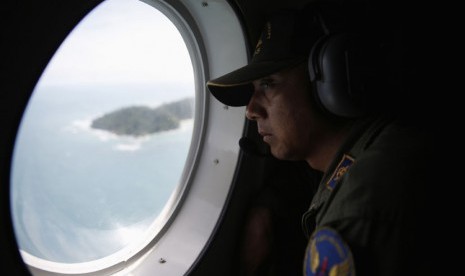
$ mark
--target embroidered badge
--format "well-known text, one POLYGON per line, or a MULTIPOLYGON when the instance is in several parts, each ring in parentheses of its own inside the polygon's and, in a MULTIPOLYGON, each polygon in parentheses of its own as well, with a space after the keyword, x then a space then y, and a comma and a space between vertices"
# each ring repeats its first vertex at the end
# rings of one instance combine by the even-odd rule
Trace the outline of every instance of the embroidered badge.
POLYGON ((354 158, 348 155, 344 154, 342 159, 337 166, 329 180, 328 180, 326 184, 327 188, 331 190, 335 187, 337 183, 348 170, 350 167, 354 162, 354 158))
POLYGON ((352 254, 350 249, 339 234, 334 230, 328 227, 324 227, 315 230, 311 237, 306 250, 304 262, 304 275, 307 276, 355 276, 355 269, 352 254))

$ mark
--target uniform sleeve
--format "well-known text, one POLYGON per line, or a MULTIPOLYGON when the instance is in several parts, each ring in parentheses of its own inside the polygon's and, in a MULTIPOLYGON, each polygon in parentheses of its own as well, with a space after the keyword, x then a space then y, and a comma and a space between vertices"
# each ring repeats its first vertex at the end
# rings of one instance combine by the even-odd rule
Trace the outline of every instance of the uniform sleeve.
POLYGON ((408 258, 412 251, 412 246, 405 234, 401 225, 396 222, 372 219, 354 218, 347 218, 342 220, 332 222, 330 226, 337 231, 344 240, 352 254, 354 260, 356 275, 360 276, 367 275, 376 275, 380 276, 397 275, 427 275, 419 272, 422 270, 421 266, 415 267, 417 264, 408 258))

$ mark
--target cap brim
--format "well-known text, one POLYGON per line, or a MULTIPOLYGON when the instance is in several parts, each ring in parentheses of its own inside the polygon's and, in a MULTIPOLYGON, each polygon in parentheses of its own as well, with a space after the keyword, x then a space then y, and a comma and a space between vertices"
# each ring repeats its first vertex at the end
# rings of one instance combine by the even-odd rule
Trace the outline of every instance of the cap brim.
POLYGON ((253 87, 251 82, 277 72, 281 70, 298 64, 305 59, 301 57, 292 59, 288 59, 280 61, 275 61, 252 63, 229 73, 220 77, 207 82, 207 86, 212 95, 225 105, 232 106, 243 106, 247 105, 253 93, 253 87))

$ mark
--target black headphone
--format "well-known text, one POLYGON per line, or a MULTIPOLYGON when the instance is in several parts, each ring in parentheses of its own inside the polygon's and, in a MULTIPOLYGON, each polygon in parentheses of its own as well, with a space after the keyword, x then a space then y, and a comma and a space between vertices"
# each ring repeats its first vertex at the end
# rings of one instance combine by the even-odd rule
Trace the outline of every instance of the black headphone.
POLYGON ((334 31, 329 28, 323 18, 321 13, 317 12, 315 16, 324 34, 317 41, 313 46, 310 52, 308 60, 308 67, 311 82, 314 84, 314 94, 318 103, 328 112, 339 117, 352 118, 360 117, 366 115, 368 111, 374 109, 369 99, 376 98, 376 94, 382 93, 380 89, 381 84, 379 78, 381 44, 376 42, 364 34, 347 31, 334 31))

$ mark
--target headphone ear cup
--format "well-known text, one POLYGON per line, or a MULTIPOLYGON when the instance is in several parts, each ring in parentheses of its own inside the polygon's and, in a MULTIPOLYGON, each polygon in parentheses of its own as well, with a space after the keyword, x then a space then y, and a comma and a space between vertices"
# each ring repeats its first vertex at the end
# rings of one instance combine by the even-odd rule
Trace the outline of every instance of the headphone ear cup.
POLYGON ((353 34, 341 33, 340 34, 328 35, 321 38, 312 48, 310 52, 308 68, 309 70, 310 79, 314 85, 314 93, 318 102, 322 105, 325 110, 337 116, 351 118, 359 117, 365 115, 363 98, 367 91, 366 81, 368 81, 370 72, 373 68, 367 67, 368 61, 364 53, 367 44, 362 43, 360 37, 353 34))
POLYGON ((320 79, 321 79, 321 69, 318 61, 322 45, 326 44, 327 38, 330 36, 324 36, 319 39, 316 42, 312 48, 309 55, 308 64, 308 70, 310 78, 310 81, 314 82, 320 79))

